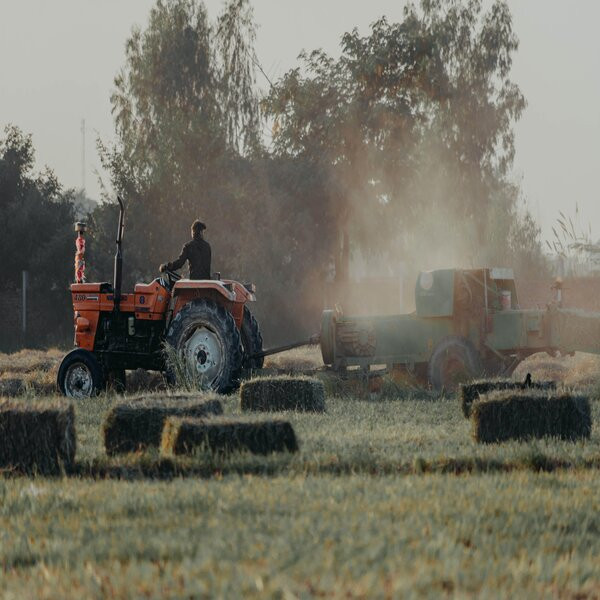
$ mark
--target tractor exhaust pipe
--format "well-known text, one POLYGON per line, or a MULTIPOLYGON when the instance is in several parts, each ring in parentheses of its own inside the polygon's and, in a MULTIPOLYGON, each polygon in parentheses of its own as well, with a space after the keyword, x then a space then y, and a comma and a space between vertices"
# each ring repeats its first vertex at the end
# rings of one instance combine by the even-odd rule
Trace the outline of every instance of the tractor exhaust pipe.
POLYGON ((122 280, 122 251, 121 247, 122 245, 123 229, 124 225, 123 221, 124 217, 124 205, 120 196, 116 196, 120 207, 119 222, 117 234, 116 245, 117 247, 114 262, 113 295, 114 293, 114 309, 118 311, 121 298, 122 280))

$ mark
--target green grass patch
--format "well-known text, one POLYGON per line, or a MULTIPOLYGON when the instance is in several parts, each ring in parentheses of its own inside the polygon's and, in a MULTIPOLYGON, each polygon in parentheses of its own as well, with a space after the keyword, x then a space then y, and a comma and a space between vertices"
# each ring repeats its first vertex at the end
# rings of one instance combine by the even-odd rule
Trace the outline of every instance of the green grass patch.
POLYGON ((2 532, 0 594, 5 597, 67 598, 84 597, 356 597, 396 597, 456 595, 460 597, 593 597, 600 585, 596 558, 600 552, 600 505, 597 474, 589 472, 551 474, 525 473, 468 477, 435 476, 383 477, 279 477, 272 479, 235 476, 198 483, 193 480, 150 482, 16 480, 0 482, 0 527, 2 532))

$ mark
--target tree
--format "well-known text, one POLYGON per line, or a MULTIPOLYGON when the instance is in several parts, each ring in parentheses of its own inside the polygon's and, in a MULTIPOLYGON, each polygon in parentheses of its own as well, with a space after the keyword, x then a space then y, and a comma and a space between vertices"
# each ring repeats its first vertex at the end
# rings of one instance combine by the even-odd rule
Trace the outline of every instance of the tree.
POLYGON ((231 1, 215 25, 210 24, 203 3, 191 0, 159 0, 151 11, 148 27, 143 31, 136 29, 127 43, 126 64, 115 80, 116 88, 111 99, 119 143, 112 147, 100 146, 103 163, 109 169, 113 186, 127 201, 129 235, 135 235, 136 243, 128 257, 132 277, 148 276, 155 265, 176 252, 187 235, 190 222, 199 215, 215 230, 232 226, 225 218, 231 199, 230 175, 239 167, 239 149, 251 147, 258 138, 258 102, 252 91, 253 75, 251 59, 247 46, 253 35, 248 2, 240 0, 231 1))
MULTIPOLYGON (((373 24, 369 35, 362 38, 356 30, 342 36, 341 55, 337 60, 320 51, 302 55, 303 65, 287 73, 274 86, 265 104, 267 113, 274 121, 274 151, 278 156, 299 157, 323 164, 332 174, 328 200, 338 217, 338 238, 350 229, 354 250, 385 260, 400 256, 413 261, 418 267, 436 266, 438 259, 466 262, 484 262, 507 257, 505 250, 521 237, 518 232, 523 217, 517 206, 518 195, 507 178, 514 154, 513 124, 520 116, 526 103, 518 87, 509 80, 512 57, 518 46, 507 4, 497 0, 486 13, 479 0, 423 0, 419 8, 412 4, 405 9, 403 22, 391 24, 384 18, 373 24)), ((531 232, 526 218, 523 226, 531 232)))
MULTIPOLYGON (((14 314, 21 310, 16 291, 21 285, 22 270, 30 273, 29 316, 36 333, 27 340, 29 345, 36 346, 64 341, 73 321, 69 314, 68 284, 73 279, 74 236, 73 232, 74 212, 72 192, 64 191, 52 171, 46 168, 41 174, 34 174, 33 170, 35 155, 31 136, 23 134, 17 127, 7 126, 0 141, 0 222, 4 225, 0 238, 0 253, 3 269, 3 290, 14 304, 14 314)), ((11 331, 11 327, 3 326, 0 347, 4 351, 14 348, 23 341, 18 337, 19 331, 11 331)))
MULTIPOLYGON (((112 104, 118 140, 115 146, 100 145, 103 162, 110 172, 113 188, 126 199, 126 285, 155 276, 157 265, 176 256, 189 234, 190 222, 199 217, 208 224, 207 237, 213 248, 213 268, 230 277, 258 283, 261 301, 257 308, 258 314, 270 316, 264 320, 270 340, 284 340, 298 332, 308 336, 317 327, 322 298, 314 291, 329 256, 327 216, 310 204, 308 197, 320 198, 323 174, 303 160, 270 159, 261 145, 259 99, 255 88, 254 25, 248 0, 229 0, 217 22, 211 25, 203 3, 190 0, 159 0, 152 10, 146 30, 134 30, 127 45, 125 66, 116 78, 112 104), (306 323, 309 310, 314 322, 306 323)), ((110 272, 116 206, 108 202, 93 212, 90 260, 94 277, 106 278, 110 272)))
POLYGON ((23 134, 17 127, 7 126, 4 131, 4 138, 0 140, 0 222, 5 224, 0 241, 0 254, 3 258, 3 276, 5 283, 15 286, 20 285, 22 269, 31 271, 32 283, 38 290, 65 289, 73 273, 72 257, 74 253, 73 232, 74 212, 71 193, 63 191, 54 173, 48 169, 37 175, 33 173, 35 155, 31 136, 23 134))

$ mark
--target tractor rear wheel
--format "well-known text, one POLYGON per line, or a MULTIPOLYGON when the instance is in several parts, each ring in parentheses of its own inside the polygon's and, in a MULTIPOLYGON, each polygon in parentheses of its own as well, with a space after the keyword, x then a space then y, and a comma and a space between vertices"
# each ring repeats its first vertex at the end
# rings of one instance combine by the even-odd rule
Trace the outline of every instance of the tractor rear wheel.
POLYGON ((77 348, 68 353, 64 358, 59 368, 57 379, 57 385, 60 392, 68 397, 78 399, 91 397, 96 395, 104 389, 106 385, 103 369, 93 353, 83 349, 77 348))
POLYGON ((241 337, 244 355, 243 358, 243 368, 248 369, 262 369, 264 362, 264 357, 256 358, 251 358, 252 355, 262 352, 263 348, 263 340, 259 325, 256 319, 245 305, 243 320, 241 330, 241 337))
POLYGON ((242 347, 240 334, 233 317, 223 306, 211 300, 197 299, 186 304, 173 319, 166 336, 166 342, 175 349, 178 365, 169 365, 167 369, 167 378, 178 385, 182 383, 178 378, 190 376, 191 380, 187 382, 225 394, 238 386, 242 363, 242 347))
POLYGON ((445 390, 453 393, 458 387, 460 383, 465 383, 481 376, 482 372, 481 360, 477 351, 470 341, 460 336, 448 336, 442 340, 434 350, 428 365, 428 378, 433 388, 438 391, 445 390))

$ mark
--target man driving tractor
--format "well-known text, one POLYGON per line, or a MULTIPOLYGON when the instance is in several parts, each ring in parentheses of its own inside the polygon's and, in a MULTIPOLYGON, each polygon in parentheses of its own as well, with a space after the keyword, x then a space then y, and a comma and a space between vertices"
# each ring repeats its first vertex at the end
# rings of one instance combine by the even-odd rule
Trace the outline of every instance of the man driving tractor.
POLYGON ((180 255, 175 261, 160 265, 160 272, 167 270, 174 271, 180 269, 188 260, 189 264, 189 278, 192 280, 204 280, 211 279, 211 248, 208 242, 204 238, 203 233, 206 228, 205 224, 198 220, 195 220, 191 227, 192 240, 186 243, 183 247, 180 255))

